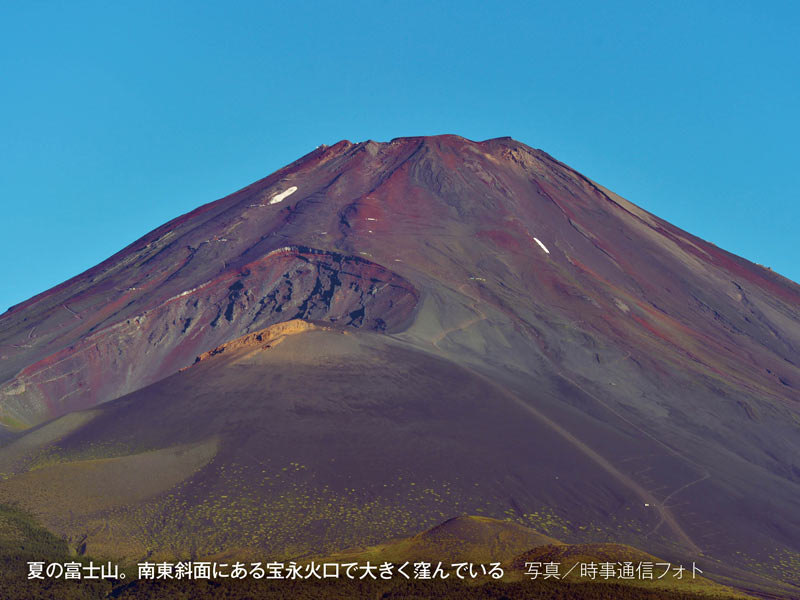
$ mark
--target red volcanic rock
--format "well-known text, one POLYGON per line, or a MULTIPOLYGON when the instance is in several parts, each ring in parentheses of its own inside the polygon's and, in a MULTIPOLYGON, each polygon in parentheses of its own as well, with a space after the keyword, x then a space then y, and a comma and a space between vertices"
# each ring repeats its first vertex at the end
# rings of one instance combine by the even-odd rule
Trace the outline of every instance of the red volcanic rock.
MULTIPOLYGON (((323 319, 376 330, 398 331, 408 325, 421 290, 450 290, 464 311, 476 300, 494 309, 551 361, 567 358, 559 324, 569 324, 621 357, 631 354, 653 372, 663 372, 663 363, 704 376, 735 380, 753 393, 797 399, 800 374, 796 360, 800 334, 782 323, 797 316, 799 286, 684 232, 612 194, 545 154, 505 137, 477 144, 453 135, 322 147, 260 182, 169 222, 89 271, 12 309, 0 317, 0 390, 0 419, 30 425, 68 411, 101 403, 152 382, 188 364, 198 353, 260 327, 291 318, 323 319)), ((522 354, 511 361, 524 370, 533 366, 522 354)))
MULTIPOLYGON (((259 259, 218 274, 212 279, 167 298, 142 298, 141 310, 121 321, 112 317, 87 330, 79 325, 73 334, 87 332, 69 345, 26 366, 3 388, 6 393, 5 414, 18 422, 34 424, 44 419, 89 407, 152 383, 190 364, 196 356, 217 345, 268 325, 291 319, 325 319, 335 323, 381 331, 397 329, 408 322, 418 298, 417 290, 402 277, 368 260, 304 247, 284 246, 269 252, 259 259)), ((93 320, 95 315, 75 312, 76 321, 93 320)), ((128 289, 131 298, 138 296, 138 289, 128 289)))
MULTIPOLYGON (((325 472, 325 449, 337 445, 375 499, 390 490, 374 475, 380 468, 360 463, 386 438, 393 446, 379 455, 396 467, 411 460, 425 462, 432 482, 454 471, 446 456, 465 456, 457 472, 469 479, 482 453, 498 458, 491 465, 482 464, 481 481, 491 483, 494 516, 530 515, 544 505, 562 511, 569 520, 584 519, 585 531, 598 523, 615 532, 633 514, 632 541, 694 556, 737 557, 737 551, 752 551, 753 565, 777 549, 800 553, 796 498, 800 497, 800 286, 658 219, 544 153, 506 137, 478 143, 455 136, 400 138, 387 143, 340 143, 319 149, 247 188, 172 220, 92 269, 0 315, 0 421, 16 429, 40 423, 69 411, 125 398, 104 407, 104 429, 97 425, 78 436, 83 444, 108 435, 117 415, 127 423, 138 420, 137 402, 147 402, 164 411, 177 389, 201 393, 195 386, 221 380, 240 386, 239 372, 214 361, 216 356, 170 379, 163 379, 192 364, 197 356, 276 323, 297 319, 329 322, 363 331, 334 340, 317 332, 311 338, 328 345, 307 349, 325 357, 292 381, 315 382, 299 404, 294 389, 284 389, 282 375, 252 364, 251 381, 236 388, 266 419, 279 418, 296 449, 325 472), (344 338, 371 351, 347 372, 335 358, 336 344, 344 338), (262 379, 286 398, 275 413, 271 397, 261 398, 262 379), (365 368, 388 374, 386 382, 362 376, 365 368), (437 381, 438 375, 459 379, 460 387, 437 381), (398 427, 403 402, 414 403, 398 427), (458 412, 457 427, 451 427, 448 409, 458 412), (337 379, 336 395, 323 382, 337 379), (411 384, 427 372, 426 385, 411 384)), ((287 445, 266 435, 254 440, 251 456, 273 454, 287 445)), ((301 340, 275 354, 288 367, 303 353, 301 340)), ((158 439, 165 440, 181 427, 165 418, 158 439)), ((226 405, 224 418, 236 414, 235 398, 226 405)), ((217 436, 212 422, 202 431, 217 436)))

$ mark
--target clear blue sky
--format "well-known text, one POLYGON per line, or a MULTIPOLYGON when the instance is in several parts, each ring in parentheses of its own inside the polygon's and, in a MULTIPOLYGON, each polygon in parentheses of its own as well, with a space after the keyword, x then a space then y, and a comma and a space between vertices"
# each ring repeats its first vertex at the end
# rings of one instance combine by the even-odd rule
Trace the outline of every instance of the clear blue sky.
POLYGON ((87 269, 168 219, 241 188, 324 143, 452 132, 476 140, 508 135, 547 152, 650 211, 718 245, 800 281, 798 162, 800 138, 800 13, 797 3, 765 2, 433 2, 54 2, 0 2, 0 192, 2 232, 0 239, 0 311, 87 269))

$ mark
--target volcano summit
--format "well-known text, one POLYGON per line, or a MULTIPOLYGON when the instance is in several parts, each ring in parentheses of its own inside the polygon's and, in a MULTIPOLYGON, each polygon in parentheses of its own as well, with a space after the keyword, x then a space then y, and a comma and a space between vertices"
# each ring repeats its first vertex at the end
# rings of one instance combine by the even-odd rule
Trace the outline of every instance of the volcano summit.
POLYGON ((260 181, 167 223, 88 271, 0 315, 1 502, 18 502, 46 526, 92 554, 121 558, 240 555, 296 556, 370 544, 411 535, 465 513, 509 520, 571 543, 621 542, 670 559, 696 561, 711 578, 790 597, 800 589, 800 285, 670 225, 545 154, 506 137, 475 143, 456 135, 325 145, 260 181))

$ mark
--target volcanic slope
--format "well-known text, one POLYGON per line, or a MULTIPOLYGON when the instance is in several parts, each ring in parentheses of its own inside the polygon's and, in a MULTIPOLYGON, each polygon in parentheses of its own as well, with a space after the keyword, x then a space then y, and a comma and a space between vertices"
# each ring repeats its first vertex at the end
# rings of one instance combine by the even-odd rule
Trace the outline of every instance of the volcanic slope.
MULTIPOLYGON (((171 452, 169 464, 186 464, 186 478, 152 494, 152 503, 184 502, 205 512, 175 537, 185 541, 196 527, 204 552, 232 550, 242 542, 287 553, 345 546, 350 541, 337 523, 351 523, 360 543, 378 542, 468 512, 513 519, 568 541, 629 543, 660 556, 701 557, 716 573, 741 579, 741 570, 789 583, 800 573, 800 287, 780 275, 719 249, 640 209, 547 155, 508 138, 475 143, 454 135, 322 147, 254 185, 167 223, 88 272, 9 310, 0 319, 0 418, 19 437, 0 454, 8 478, 0 492, 11 496, 46 485, 28 468, 85 459, 113 460, 158 451, 171 452), (295 512, 294 540, 276 526, 247 538, 227 537, 212 516, 236 499, 273 506, 282 495, 287 503, 313 502, 313 510, 295 512), (232 362, 224 349, 184 371, 199 354, 292 318, 329 324, 232 362), (233 477, 239 469, 248 472, 239 490, 225 495, 222 474, 233 477), (259 461, 277 496, 251 475, 259 461), (227 433, 238 424, 259 433, 227 433)), ((227 517, 234 531, 259 531, 243 506, 227 517)), ((66 528, 59 515, 38 508, 49 524, 66 528)), ((171 549, 145 535, 147 548, 171 549)))
MULTIPOLYGON (((325 550, 378 542, 440 523, 455 514, 482 513, 521 517, 555 529, 547 514, 516 515, 511 506, 539 507, 569 503, 573 514, 610 513, 627 490, 583 458, 582 451, 544 427, 539 432, 523 407, 478 376, 452 362, 382 335, 292 320, 207 352, 191 367, 146 388, 92 410, 90 418, 51 444, 44 444, 19 456, 0 492, 3 501, 20 501, 54 530, 84 544, 88 553, 101 554, 124 548, 121 557, 186 555, 203 556, 256 551, 286 558, 312 549, 325 550), (552 470, 540 468, 532 456, 551 454, 561 463, 580 467, 581 488, 563 495, 554 488, 552 470), (143 460, 161 453, 167 443, 183 461, 185 479, 177 486, 166 459, 158 469, 143 460), (103 476, 90 482, 78 474, 104 466, 103 476), (580 495, 593 497, 596 509, 587 508, 580 495), (147 474, 148 486, 136 480, 139 473, 147 474), (86 502, 87 497, 101 497, 104 503, 86 502)), ((636 510, 629 520, 642 529, 648 525, 647 514, 636 510)))

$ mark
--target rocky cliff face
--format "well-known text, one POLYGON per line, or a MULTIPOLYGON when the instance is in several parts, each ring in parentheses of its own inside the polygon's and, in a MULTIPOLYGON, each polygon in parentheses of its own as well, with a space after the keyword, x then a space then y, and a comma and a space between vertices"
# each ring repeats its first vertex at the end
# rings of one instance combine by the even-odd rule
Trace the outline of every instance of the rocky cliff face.
MULTIPOLYGON (((365 259, 306 247, 284 246, 269 252, 259 259, 235 269, 225 271, 213 279, 146 307, 122 320, 109 318, 69 345, 32 363, 1 387, 3 417, 11 423, 32 425, 70 411, 84 409, 148 385, 190 364, 196 356, 217 345, 272 324, 292 319, 323 320, 376 331, 393 331, 407 324, 418 299, 418 290, 401 276, 365 259)), ((73 315, 77 321, 96 319, 92 311, 77 312, 73 315)), ((138 296, 138 289, 127 290, 132 298, 138 296)))

